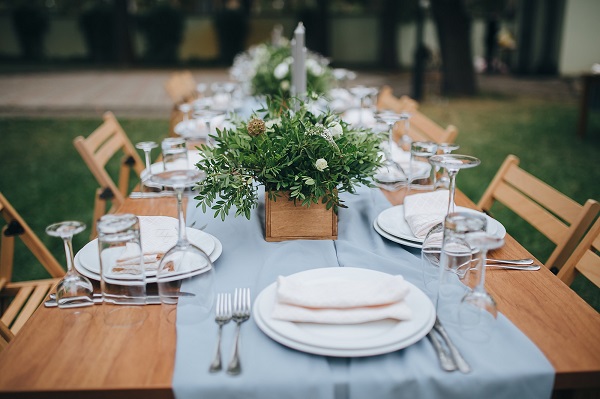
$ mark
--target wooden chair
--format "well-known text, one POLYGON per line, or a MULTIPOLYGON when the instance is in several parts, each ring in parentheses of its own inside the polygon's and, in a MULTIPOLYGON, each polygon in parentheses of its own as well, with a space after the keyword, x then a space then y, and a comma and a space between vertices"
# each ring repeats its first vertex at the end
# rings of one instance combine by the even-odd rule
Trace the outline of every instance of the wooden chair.
POLYGON ((174 104, 177 104, 193 100, 196 96, 196 92, 197 84, 190 71, 186 70, 181 72, 176 72, 172 74, 165 84, 165 89, 170 98, 172 99, 174 104))
POLYGON ((598 218, 592 227, 584 237, 575 250, 558 273, 559 278, 568 285, 571 285, 577 274, 582 274, 600 288, 600 218, 598 218))
POLYGON ((103 117, 104 121, 102 125, 95 130, 86 138, 80 136, 74 139, 74 145, 101 187, 96 190, 93 217, 93 221, 91 237, 96 237, 96 221, 107 212, 112 212, 123 203, 129 191, 130 176, 133 169, 138 177, 145 167, 136 150, 112 112, 106 112, 103 117), (106 170, 106 166, 118 153, 122 153, 117 186, 106 170), (108 210, 108 201, 112 203, 108 210))
POLYGON ((600 204, 596 201, 589 198, 583 206, 576 202, 519 167, 519 158, 513 155, 509 155, 504 162, 484 193, 478 204, 481 209, 488 212, 495 201, 499 201, 517 214, 545 236, 557 246, 545 263, 546 266, 556 272, 565 262, 596 217, 600 209, 600 204))
POLYGON ((444 128, 418 110, 419 106, 418 102, 407 96, 402 96, 398 98, 394 96, 391 87, 387 86, 383 86, 379 93, 377 101, 377 108, 380 110, 390 110, 397 113, 407 112, 411 114, 409 131, 405 132, 405 124, 399 121, 394 127, 394 134, 396 142, 405 134, 413 141, 430 141, 438 143, 454 143, 458 134, 458 129, 451 124, 444 128))
POLYGON ((3 195, 0 192, 0 213, 6 222, 1 231, 0 250, 0 349, 18 333, 21 328, 43 301, 49 292, 58 282, 65 273, 61 266, 36 235, 3 195), (25 245, 52 277, 51 279, 47 279, 31 281, 13 282, 12 278, 14 267, 15 237, 19 237, 25 245))
POLYGON ((380 90, 378 94, 377 101, 376 105, 378 110, 390 110, 396 113, 400 113, 404 112, 413 113, 417 111, 419 106, 418 102, 405 95, 404 95, 399 98, 394 96, 392 88, 390 86, 384 85, 380 90))

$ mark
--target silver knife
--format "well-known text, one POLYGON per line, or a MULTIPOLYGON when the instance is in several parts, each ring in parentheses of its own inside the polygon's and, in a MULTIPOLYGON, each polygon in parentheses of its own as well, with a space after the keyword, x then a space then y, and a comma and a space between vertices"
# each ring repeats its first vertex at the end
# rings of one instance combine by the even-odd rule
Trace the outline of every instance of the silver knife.
POLYGON ((465 374, 470 372, 471 368, 464 358, 463 358, 458 349, 453 343, 450 338, 445 329, 441 323, 438 317, 436 315, 436 320, 434 325, 434 329, 439 333, 444 340, 449 349, 455 363, 459 371, 465 374))
MULTIPOLYGON (((44 302, 44 306, 50 308, 58 306, 56 301, 55 294, 50 294, 49 299, 44 302)), ((151 295, 146 297, 146 304, 161 304, 160 297, 157 295, 151 295)), ((94 293, 93 296, 93 300, 94 304, 102 304, 103 300, 102 295, 94 293)))
POLYGON ((434 348, 438 356, 439 361, 442 369, 446 371, 454 371, 457 369, 457 365, 449 354, 448 354, 439 340, 438 336, 436 335, 435 330, 431 330, 427 336, 434 348))

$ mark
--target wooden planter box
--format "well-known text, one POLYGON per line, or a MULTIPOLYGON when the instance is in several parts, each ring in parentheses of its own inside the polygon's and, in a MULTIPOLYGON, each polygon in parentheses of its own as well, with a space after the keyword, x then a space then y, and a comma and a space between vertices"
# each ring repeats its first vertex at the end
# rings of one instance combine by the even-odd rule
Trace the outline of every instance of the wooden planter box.
POLYGON ((289 201, 289 193, 284 193, 274 201, 269 200, 268 193, 265 193, 265 239, 269 242, 304 239, 315 240, 336 240, 338 235, 337 221, 337 216, 332 209, 327 210, 325 204, 320 203, 316 204, 312 204, 308 207, 299 205, 295 206, 294 201, 289 201))

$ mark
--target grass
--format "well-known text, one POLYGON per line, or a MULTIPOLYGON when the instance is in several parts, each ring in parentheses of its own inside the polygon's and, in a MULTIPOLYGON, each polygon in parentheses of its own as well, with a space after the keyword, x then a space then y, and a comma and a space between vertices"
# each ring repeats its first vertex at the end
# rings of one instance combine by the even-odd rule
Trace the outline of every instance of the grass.
MULTIPOLYGON (((586 140, 578 140, 575 133, 578 111, 576 102, 554 102, 521 98, 487 96, 475 99, 452 99, 443 103, 423 103, 421 110, 442 125, 453 124, 459 127, 458 143, 462 146, 458 152, 477 156, 483 161, 479 167, 461 172, 458 176, 458 187, 476 202, 507 154, 515 154, 520 158, 522 167, 580 203, 590 198, 600 200, 600 168, 595 162, 600 159, 600 114, 592 111, 586 140)), ((100 119, 46 119, 0 118, 0 190, 8 198, 60 262, 65 263, 60 241, 43 233, 46 225, 61 220, 76 219, 91 223, 93 199, 96 182, 71 143, 77 135, 87 135, 101 123, 100 119)), ((494 213, 512 235, 542 261, 546 260, 553 248, 552 244, 507 209, 496 207, 494 213)), ((169 123, 165 120, 119 120, 132 141, 159 140, 166 135, 169 123)), ((583 277, 579 277, 572 287, 597 310, 600 311, 600 291, 583 277)), ((41 268, 25 267, 15 270, 15 279, 23 279, 46 277, 41 268)), ((74 248, 80 248, 88 241, 89 229, 74 239, 74 248)), ((31 264, 28 259, 17 258, 18 264, 31 264)))

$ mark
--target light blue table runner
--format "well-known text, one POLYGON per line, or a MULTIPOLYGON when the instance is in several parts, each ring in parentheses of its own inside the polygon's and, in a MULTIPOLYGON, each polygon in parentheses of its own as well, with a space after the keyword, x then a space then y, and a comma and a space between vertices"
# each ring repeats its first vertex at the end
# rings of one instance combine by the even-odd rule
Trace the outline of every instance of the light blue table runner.
MULTIPOLYGON (((216 346, 217 328, 212 315, 205 319, 179 312, 177 326, 177 345, 173 386, 177 399, 206 398, 378 398, 539 398, 550 397, 554 378, 554 370, 539 349, 509 321, 500 314, 495 338, 486 344, 473 344, 462 340, 457 331, 448 326, 449 332, 474 371, 467 375, 457 372, 449 373, 442 371, 431 344, 425 339, 405 349, 384 355, 361 358, 332 358, 308 354, 290 349, 273 341, 259 330, 252 318, 242 325, 241 354, 243 373, 233 378, 224 372, 210 374, 208 368, 216 346)), ((349 209, 339 209, 339 239, 335 241, 290 241, 270 244, 264 240, 264 205, 262 201, 250 220, 230 217, 224 222, 200 211, 192 200, 188 210, 188 224, 207 225, 205 230, 218 238, 223 243, 223 254, 215 263, 218 291, 232 291, 237 287, 251 287, 253 299, 280 275, 288 275, 308 269, 341 266, 361 267, 404 276, 408 280, 422 289, 418 250, 406 248, 383 238, 374 231, 372 224, 379 213, 390 205, 378 189, 360 188, 360 195, 342 194, 349 209)), ((223 359, 226 364, 231 354, 234 332, 234 322, 223 327, 223 359)))

